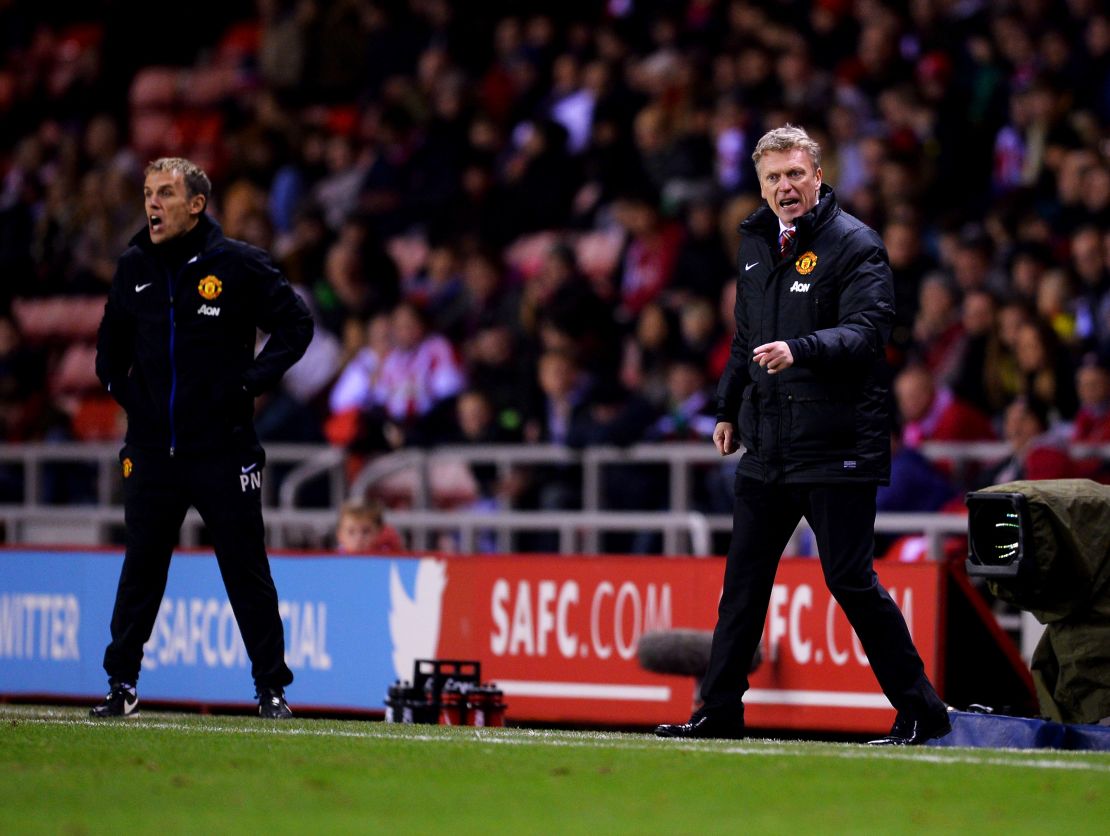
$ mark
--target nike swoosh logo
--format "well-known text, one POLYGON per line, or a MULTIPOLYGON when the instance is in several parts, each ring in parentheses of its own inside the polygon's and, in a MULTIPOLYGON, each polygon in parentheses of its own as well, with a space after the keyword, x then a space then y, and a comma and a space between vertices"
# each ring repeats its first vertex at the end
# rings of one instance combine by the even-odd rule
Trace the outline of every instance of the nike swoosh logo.
POLYGON ((250 473, 252 471, 257 467, 257 463, 254 463, 247 466, 241 467, 241 472, 244 474, 250 473))
POLYGON ((756 262, 748 263, 745 264, 745 271, 750 271, 753 267, 758 265, 759 263, 757 260, 756 262))
POLYGON ((149 287, 153 284, 151 281, 150 283, 141 284, 141 285, 137 284, 135 287, 135 292, 140 293, 144 290, 149 287))

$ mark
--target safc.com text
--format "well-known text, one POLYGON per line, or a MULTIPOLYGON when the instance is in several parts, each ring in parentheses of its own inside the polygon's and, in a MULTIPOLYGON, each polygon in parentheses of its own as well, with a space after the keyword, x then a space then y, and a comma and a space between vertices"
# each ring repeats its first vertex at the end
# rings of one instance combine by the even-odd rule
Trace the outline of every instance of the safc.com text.
MULTIPOLYGON (((670 629, 673 625, 672 589, 670 584, 601 581, 592 587, 575 580, 521 580, 514 582, 501 578, 493 582, 490 594, 491 627, 488 650, 496 657, 561 657, 565 659, 633 659, 640 635, 648 631, 670 629)), ((803 583, 792 585, 778 583, 773 586, 762 642, 765 657, 772 662, 787 661, 794 665, 869 666, 865 652, 846 618, 826 588, 803 583)), ((910 632, 914 632, 913 589, 888 590, 905 616, 910 632)))
POLYGON ((491 593, 491 613, 493 624, 489 647, 494 656, 547 656, 556 653, 565 658, 586 658, 607 659, 614 655, 626 660, 634 657, 640 634, 654 630, 670 629, 672 622, 672 597, 670 584, 647 584, 642 587, 628 580, 618 585, 602 580, 584 596, 579 581, 521 580, 514 585, 502 577, 494 582, 491 593))
MULTIPOLYGON (((814 587, 803 583, 793 587, 782 584, 774 584, 762 641, 765 656, 774 663, 785 654, 795 665, 830 664, 840 667, 852 661, 859 666, 868 666, 868 660, 858 639, 838 605, 825 588, 820 588, 820 599, 815 598, 814 587)), ((912 636, 913 630, 913 600, 912 589, 901 590, 887 589, 891 596, 902 611, 912 636)))

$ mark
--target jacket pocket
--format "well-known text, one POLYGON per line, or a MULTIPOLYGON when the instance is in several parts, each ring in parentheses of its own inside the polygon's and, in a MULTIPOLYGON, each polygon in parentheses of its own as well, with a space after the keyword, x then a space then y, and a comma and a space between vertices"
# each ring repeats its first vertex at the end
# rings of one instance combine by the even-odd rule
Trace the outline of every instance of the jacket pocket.
POLYGON ((802 390, 788 394, 787 399, 790 421, 786 455, 802 457, 806 460, 822 460, 838 458, 854 458, 857 439, 854 399, 850 398, 847 393, 802 390))

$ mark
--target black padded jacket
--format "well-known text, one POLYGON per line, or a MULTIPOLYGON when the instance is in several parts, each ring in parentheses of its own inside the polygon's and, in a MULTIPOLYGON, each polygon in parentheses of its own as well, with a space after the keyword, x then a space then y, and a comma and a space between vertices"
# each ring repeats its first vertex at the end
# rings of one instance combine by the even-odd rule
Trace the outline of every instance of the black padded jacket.
POLYGON ((893 279, 884 245, 876 232, 838 207, 832 188, 823 185, 816 207, 796 221, 797 235, 793 255, 783 259, 778 252, 779 221, 766 204, 741 224, 735 317, 737 327, 728 362, 718 387, 717 420, 734 423, 745 450, 737 473, 764 481, 793 483, 888 482, 890 466, 889 374, 884 358, 894 314, 893 279), (780 340, 787 341, 795 361, 791 367, 773 376, 751 359, 755 346, 780 340))
POLYGON ((144 227, 121 257, 112 283, 98 334, 96 374, 128 414, 127 444, 164 449, 176 455, 258 445, 253 423, 253 397, 277 384, 286 370, 302 356, 313 335, 313 322, 309 311, 264 251, 223 235, 220 225, 203 214, 197 225, 182 238, 155 246, 144 227), (256 358, 256 327, 270 336, 256 358))

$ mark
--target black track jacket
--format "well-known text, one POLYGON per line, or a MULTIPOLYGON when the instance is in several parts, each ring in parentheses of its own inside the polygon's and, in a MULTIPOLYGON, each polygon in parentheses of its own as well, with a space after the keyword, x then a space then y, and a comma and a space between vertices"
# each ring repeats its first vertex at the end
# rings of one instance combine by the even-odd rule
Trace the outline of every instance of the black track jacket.
POLYGON ((735 315, 737 330, 732 343, 730 357, 718 387, 717 420, 734 423, 745 450, 737 473, 760 480, 792 483, 889 482, 890 428, 887 373, 884 350, 894 316, 893 280, 884 245, 876 232, 838 207, 832 188, 822 186, 818 205, 796 221, 797 235, 793 257, 781 258, 778 253, 778 219, 766 204, 742 223, 735 315), (794 358, 794 366, 773 376, 751 360, 755 346, 779 340, 787 341, 794 358))
POLYGON ((121 257, 109 293, 98 335, 96 374, 128 414, 127 444, 166 449, 172 456, 258 444, 253 425, 253 397, 277 384, 286 370, 302 356, 312 338, 313 324, 310 313, 264 251, 225 236, 217 223, 204 214, 185 238, 155 246, 144 227, 121 257), (270 335, 264 349, 255 357, 256 327, 270 335))

